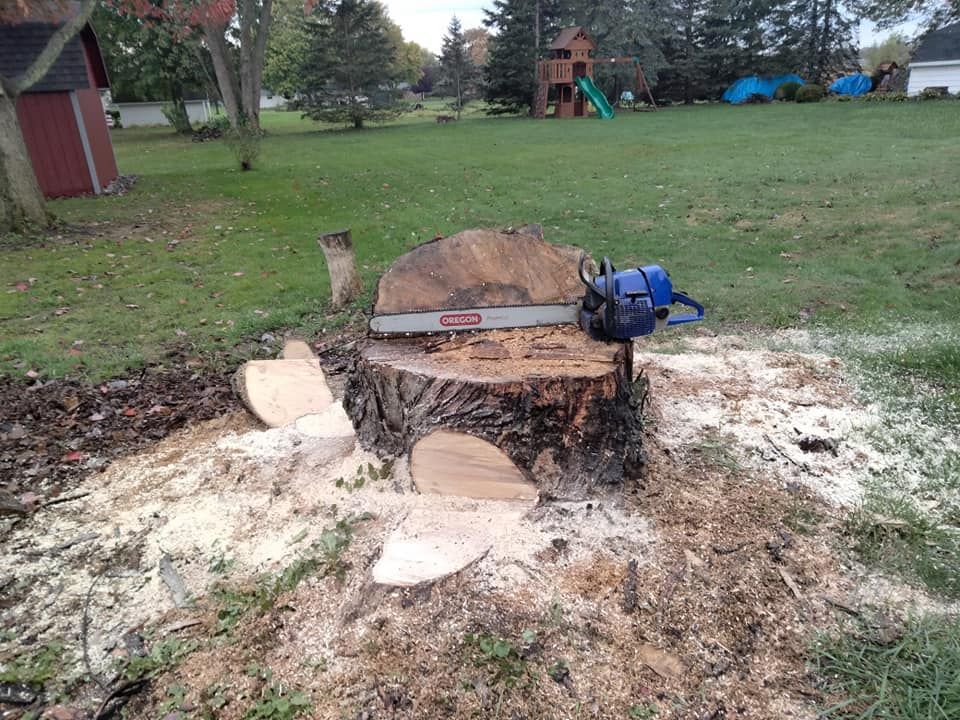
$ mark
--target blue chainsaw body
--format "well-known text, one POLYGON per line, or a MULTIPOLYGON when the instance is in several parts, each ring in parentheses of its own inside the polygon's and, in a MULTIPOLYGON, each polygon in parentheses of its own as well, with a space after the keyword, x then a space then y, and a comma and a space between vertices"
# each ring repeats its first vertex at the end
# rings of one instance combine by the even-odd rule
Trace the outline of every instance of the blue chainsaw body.
POLYGON ((704 316, 703 306, 685 294, 674 290, 668 273, 657 264, 617 272, 608 258, 603 258, 598 276, 590 278, 581 263, 581 278, 587 288, 580 315, 580 323, 583 329, 596 339, 626 340, 646 335, 667 327, 702 320, 704 316), (679 304, 693 311, 673 315, 673 306, 679 304))

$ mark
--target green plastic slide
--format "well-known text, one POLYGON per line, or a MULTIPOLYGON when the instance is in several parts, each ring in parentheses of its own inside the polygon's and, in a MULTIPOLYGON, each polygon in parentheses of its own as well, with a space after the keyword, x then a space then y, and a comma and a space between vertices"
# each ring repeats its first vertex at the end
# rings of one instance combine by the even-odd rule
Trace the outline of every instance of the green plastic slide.
POLYGON ((614 117, 614 113, 613 109, 601 91, 597 88, 589 77, 585 76, 575 77, 576 85, 595 107, 600 118, 605 119, 610 119, 614 117))

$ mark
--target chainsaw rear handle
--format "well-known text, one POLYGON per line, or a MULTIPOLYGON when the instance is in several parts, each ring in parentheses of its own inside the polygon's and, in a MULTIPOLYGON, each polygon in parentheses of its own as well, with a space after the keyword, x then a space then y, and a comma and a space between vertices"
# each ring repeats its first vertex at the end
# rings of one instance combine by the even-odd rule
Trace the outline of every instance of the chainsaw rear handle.
POLYGON ((688 296, 682 293, 674 291, 672 294, 672 303, 681 304, 694 309, 697 313, 686 313, 674 316, 674 315, 669 316, 667 326, 681 325, 687 323, 699 321, 704 318, 704 307, 699 303, 688 296))

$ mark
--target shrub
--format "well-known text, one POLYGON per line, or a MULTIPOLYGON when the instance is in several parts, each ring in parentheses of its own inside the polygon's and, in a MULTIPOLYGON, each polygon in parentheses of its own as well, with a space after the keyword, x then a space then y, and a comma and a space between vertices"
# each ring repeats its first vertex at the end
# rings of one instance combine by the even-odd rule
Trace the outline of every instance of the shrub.
POLYGON ((192 133, 192 128, 184 101, 180 99, 168 104, 163 105, 161 109, 162 113, 177 133, 186 134, 192 133))
POLYGON ((795 96, 795 100, 799 103, 820 102, 826 94, 823 86, 815 84, 806 84, 797 89, 795 96))
POLYGON ((207 126, 213 129, 218 130, 222 133, 224 133, 230 130, 230 119, 225 115, 216 115, 211 118, 207 124, 207 126))
POLYGON ((801 84, 794 81, 789 81, 779 86, 775 92, 774 97, 777 100, 792 102, 796 99, 797 91, 802 87, 801 84))
POLYGON ((117 129, 121 129, 122 127, 121 119, 120 115, 120 111, 116 109, 111 109, 106 111, 106 114, 113 118, 113 128, 117 129))
POLYGON ((243 123, 237 128, 226 132, 224 136, 227 142, 237 159, 243 171, 251 170, 254 162, 259 155, 262 132, 243 123))
POLYGON ((892 92, 878 93, 875 92, 865 95, 862 99, 867 102, 904 102, 910 99, 906 93, 900 92, 892 92))
POLYGON ((948 99, 951 97, 947 88, 943 87, 927 87, 920 92, 918 99, 922 101, 933 100, 948 99))

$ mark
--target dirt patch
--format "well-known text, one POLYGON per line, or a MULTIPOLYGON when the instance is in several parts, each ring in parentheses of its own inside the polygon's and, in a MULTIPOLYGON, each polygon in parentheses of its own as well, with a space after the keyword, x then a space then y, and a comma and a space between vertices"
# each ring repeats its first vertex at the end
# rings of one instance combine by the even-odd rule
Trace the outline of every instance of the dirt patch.
POLYGON ((51 499, 74 487, 87 473, 103 471, 114 459, 150 445, 191 423, 215 418, 239 407, 226 374, 199 373, 186 369, 162 371, 150 369, 95 385, 71 380, 55 380, 31 385, 8 377, 0 377, 0 487, 18 497, 29 492, 51 499))

